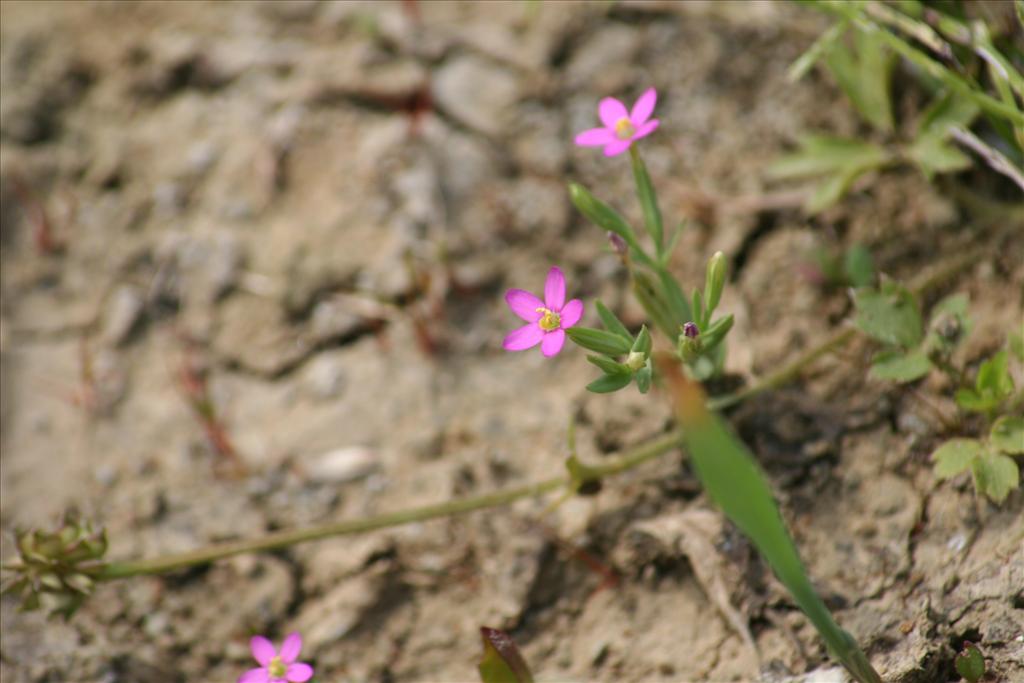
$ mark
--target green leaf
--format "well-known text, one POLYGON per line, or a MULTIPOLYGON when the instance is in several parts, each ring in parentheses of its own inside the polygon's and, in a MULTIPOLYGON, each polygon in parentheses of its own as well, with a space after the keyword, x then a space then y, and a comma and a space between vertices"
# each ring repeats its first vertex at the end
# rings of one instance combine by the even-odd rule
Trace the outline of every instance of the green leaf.
POLYGON ((650 360, 648 360, 647 365, 636 373, 636 381, 637 387, 641 394, 646 394, 650 388, 652 377, 652 370, 650 360))
POLYGON ((594 197, 587 189, 576 183, 569 183, 569 190, 571 200, 578 210, 594 223, 603 229, 614 233, 620 236, 633 248, 639 250, 633 230, 623 217, 608 205, 594 197))
POLYGON ((977 116, 980 110, 974 102, 954 95, 946 90, 939 96, 935 98, 922 114, 918 127, 917 136, 937 136, 941 138, 947 136, 951 126, 969 126, 977 116))
POLYGON ((821 57, 825 53, 831 49, 833 43, 840 39, 847 28, 849 22, 844 20, 833 25, 812 44, 787 70, 787 79, 791 82, 795 82, 802 78, 821 57))
POLYGON ((666 304, 677 326, 693 320, 693 312, 687 301, 685 296, 676 279, 663 268, 658 271, 659 280, 665 295, 666 304))
POLYGON ((661 286, 650 274, 634 268, 633 275, 633 292, 638 301, 650 317, 653 322, 668 338, 673 338, 678 329, 678 325, 674 323, 674 317, 669 306, 666 302, 661 286))
POLYGON ((874 283, 876 273, 873 258, 868 248, 860 244, 855 244, 846 251, 844 256, 843 269, 846 281, 854 287, 868 287, 874 283))
POLYGON ((1019 470, 1013 459, 1006 455, 990 453, 985 453, 980 457, 973 459, 971 467, 975 486, 978 491, 997 503, 1003 502, 1011 490, 1017 488, 1019 481, 1019 470))
POLYGON ((976 380, 976 389, 979 394, 1001 401, 1011 395, 1014 390, 1014 381, 1009 372, 1008 365, 1009 356, 1006 350, 1001 350, 986 361, 980 366, 976 380))
POLYGON ((587 390, 593 393, 611 393, 620 390, 629 384, 632 378, 630 374, 622 374, 606 375, 592 382, 586 386, 587 390))
POLYGON ((483 654, 478 666, 479 673, 482 683, 533 683, 533 676, 512 639, 508 634, 500 630, 484 627, 480 628, 483 645, 483 654))
POLYGON ((930 181, 938 174, 954 172, 970 168, 974 162, 969 156, 947 141, 945 136, 934 134, 926 134, 916 138, 905 150, 907 157, 917 165, 925 177, 930 181))
POLYGON ((795 546, 782 520, 766 478, 752 455, 721 418, 705 409, 705 394, 696 383, 684 378, 674 362, 667 361, 662 368, 671 387, 677 418, 682 428, 683 438, 695 470, 710 497, 755 545, 825 641, 830 651, 859 681, 877 683, 881 680, 851 636, 839 627, 816 592, 806 573, 795 546))
POLYGON ((993 425, 990 432, 990 443, 1004 453, 1013 454, 1024 454, 1024 417, 1016 416, 1002 416, 993 425))
POLYGON ((906 349, 915 347, 921 340, 923 333, 921 315, 913 295, 905 288, 895 283, 889 282, 882 285, 881 290, 867 289, 858 289, 854 295, 854 302, 857 310, 856 325, 867 335, 884 343, 896 345, 906 349))
POLYGON ((631 161, 635 180, 637 194, 644 218, 645 227, 655 246, 655 254, 661 255, 663 247, 663 225, 661 212, 658 206, 657 197, 645 164, 640 156, 637 146, 633 144, 630 148, 631 161))
POLYGON ((618 335, 632 342, 632 336, 624 324, 598 299, 595 304, 598 314, 605 328, 610 332, 618 335))
POLYGON ((878 31, 859 27, 854 36, 854 46, 852 50, 838 41, 831 44, 830 49, 825 52, 824 61, 841 87, 862 117, 878 130, 890 133, 894 127, 890 97, 891 73, 895 57, 878 36, 878 31))
POLYGON ((779 159, 769 167, 768 174, 775 179, 785 179, 818 176, 835 172, 847 172, 854 169, 868 169, 884 165, 891 159, 889 153, 875 144, 859 140, 823 135, 807 135, 800 139, 797 152, 779 159))
POLYGON ((924 376, 932 369, 932 364, 927 355, 922 349, 919 348, 906 353, 894 350, 883 351, 876 355, 872 362, 870 374, 878 379, 895 381, 902 383, 911 382, 924 376))
POLYGON ((1024 324, 1023 322, 1019 331, 1010 333, 1008 340, 1009 349, 1018 361, 1024 362, 1024 324))
POLYGON ((967 470, 975 458, 979 457, 984 451, 982 443, 976 439, 956 438, 946 442, 932 453, 931 458, 934 463, 934 475, 941 480, 947 479, 967 470))
POLYGON ((623 374, 630 375, 631 373, 628 367, 623 364, 613 360, 604 356, 587 355, 587 360, 602 370, 606 374, 612 375, 623 374))
POLYGON ((955 668, 958 674, 969 683, 975 683, 981 679, 984 675, 986 670, 984 658, 979 648, 971 643, 965 643, 962 651, 957 654, 954 662, 955 668))
POLYGON ((641 329, 641 330, 631 348, 631 352, 639 352, 649 356, 652 348, 652 338, 645 324, 641 329))
POLYGON ((573 327, 566 330, 567 335, 573 342, 586 349, 608 355, 622 355, 630 352, 631 342, 614 333, 591 328, 573 327))
POLYGON ((955 401, 961 409, 971 412, 985 413, 997 408, 1000 402, 999 399, 989 396, 983 396, 973 389, 967 388, 963 388, 956 391, 955 396, 955 401))

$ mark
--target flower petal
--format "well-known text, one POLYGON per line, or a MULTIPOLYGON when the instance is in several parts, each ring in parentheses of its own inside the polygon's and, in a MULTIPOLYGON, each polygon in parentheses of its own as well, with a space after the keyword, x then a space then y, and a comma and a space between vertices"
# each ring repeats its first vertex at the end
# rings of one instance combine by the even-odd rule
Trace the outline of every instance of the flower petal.
POLYGON ((573 299, 562 308, 560 316, 561 329, 567 329, 575 325, 582 317, 584 310, 584 306, 582 301, 578 299, 573 299))
POLYGON ((271 642, 266 638, 262 636, 253 636, 250 641, 250 648, 253 656, 259 664, 265 667, 269 665, 271 661, 276 655, 276 650, 271 642))
POLYGON ((286 664, 290 664, 296 660, 302 647, 302 640, 299 632, 293 632, 286 637, 281 647, 280 653, 281 661, 286 664))
POLYGON ((614 132, 604 127, 588 129, 580 133, 575 138, 575 144, 581 146, 600 146, 608 143, 614 136, 614 132))
POLYGON ((607 144, 604 149, 604 156, 611 157, 620 154, 628 149, 632 143, 632 139, 621 140, 619 139, 615 139, 607 144))
POLYGON ((651 87, 643 93, 635 103, 630 114, 630 119, 634 126, 638 127, 645 123, 650 117, 655 107, 657 99, 657 94, 655 88, 651 87))
POLYGON ((291 663, 287 668, 285 678, 291 683, 303 683, 309 680, 313 676, 314 670, 309 664, 303 663, 291 663))
POLYGON ((640 126, 639 125, 637 132, 633 135, 632 140, 636 140, 645 137, 653 132, 657 129, 660 123, 659 119, 653 119, 640 126))
POLYGON ((238 678, 237 683, 269 683, 270 677, 267 669, 263 667, 248 670, 238 678))
POLYGON ((544 356, 551 357, 559 353, 563 346, 565 341, 565 332, 561 329, 557 329, 545 334, 542 342, 541 349, 544 356))
POLYGON ((624 104, 620 101, 612 97, 608 97, 601 100, 599 104, 599 117, 603 124, 608 128, 614 129, 616 122, 623 118, 628 118, 628 113, 624 104))
POLYGON ((560 311, 565 302, 566 286, 566 282, 563 272, 557 267, 552 267, 549 271, 545 284, 544 296, 544 300, 546 307, 554 311, 560 311))
POLYGON ((520 289, 511 289, 506 292, 505 298, 508 305, 512 312, 527 322, 535 322, 541 318, 543 314, 536 309, 544 307, 544 302, 531 293, 520 289))
POLYGON ((516 351, 525 350, 533 347, 540 343, 545 334, 537 323, 530 323, 513 331, 506 336, 503 343, 503 348, 508 351, 516 351))

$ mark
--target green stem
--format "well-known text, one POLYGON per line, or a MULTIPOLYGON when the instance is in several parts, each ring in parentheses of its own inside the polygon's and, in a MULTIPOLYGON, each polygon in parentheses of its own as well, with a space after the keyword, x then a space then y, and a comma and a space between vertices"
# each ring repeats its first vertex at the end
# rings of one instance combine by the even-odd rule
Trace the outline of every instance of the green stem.
MULTIPOLYGON (((479 510, 504 506, 521 499, 536 497, 571 485, 569 477, 561 476, 522 486, 502 490, 479 496, 353 520, 344 520, 301 529, 280 531, 257 538, 221 543, 193 551, 145 560, 109 563, 97 580, 111 580, 140 575, 160 574, 189 567, 206 564, 228 557, 245 553, 280 550, 301 543, 333 537, 360 533, 417 522, 463 514, 479 510)), ((622 457, 588 468, 598 478, 618 474, 660 456, 678 446, 681 436, 679 432, 671 432, 632 449, 622 457)))
MULTIPOLYGON (((279 550, 301 543, 333 537, 360 533, 508 505, 518 500, 535 497, 570 486, 572 482, 567 475, 479 496, 353 520, 344 520, 300 529, 280 531, 257 538, 221 543, 188 552, 149 559, 109 563, 96 579, 111 580, 140 575, 153 575, 209 563, 238 554, 279 550)), ((794 379, 809 365, 822 356, 848 342, 856 333, 855 328, 847 328, 833 334, 822 343, 800 355, 796 360, 740 392, 710 399, 707 407, 717 410, 734 405, 752 396, 774 388, 794 379)), ((682 431, 675 430, 633 448, 620 457, 587 468, 596 479, 620 474, 671 451, 681 443, 682 431)), ((910 288, 913 293, 920 295, 946 281, 977 261, 983 250, 979 248, 967 251, 938 266, 915 280, 910 288)))

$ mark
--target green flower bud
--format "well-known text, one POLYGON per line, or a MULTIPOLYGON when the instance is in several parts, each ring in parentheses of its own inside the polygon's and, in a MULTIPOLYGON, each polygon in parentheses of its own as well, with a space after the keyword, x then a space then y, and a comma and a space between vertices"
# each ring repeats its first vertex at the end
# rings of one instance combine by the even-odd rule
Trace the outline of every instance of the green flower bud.
POLYGON ((683 326, 683 330, 678 339, 678 352, 681 359, 687 363, 691 363, 697 359, 702 351, 703 345, 698 326, 692 322, 688 322, 683 326))
POLYGON ((710 320, 711 314, 719 303, 724 287, 727 270, 727 263, 724 253, 718 250, 709 260, 707 264, 705 286, 703 294, 704 298, 704 310, 705 320, 710 320))

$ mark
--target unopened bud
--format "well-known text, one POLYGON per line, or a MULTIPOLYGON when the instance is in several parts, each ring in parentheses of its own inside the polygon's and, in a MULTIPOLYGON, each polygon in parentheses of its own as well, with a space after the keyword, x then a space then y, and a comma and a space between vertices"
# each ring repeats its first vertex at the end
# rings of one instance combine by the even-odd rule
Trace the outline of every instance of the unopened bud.
POLYGON ((628 254, 628 246, 624 239, 614 232, 608 231, 607 236, 609 243, 613 250, 621 256, 624 257, 628 254))
POLYGON ((719 250, 709 260, 706 269, 706 277, 704 293, 704 308, 705 314, 709 320, 711 314, 720 301, 726 277, 727 265, 725 255, 719 250))
POLYGON ((697 359, 701 352, 702 348, 702 341, 699 337, 699 329, 695 323, 691 322, 687 322, 683 327, 683 331, 678 338, 678 352, 681 359, 686 363, 690 363, 697 359))
POLYGON ((629 353, 624 365, 629 368, 631 372, 636 372, 645 366, 646 362, 646 354, 639 351, 633 351, 629 353))

